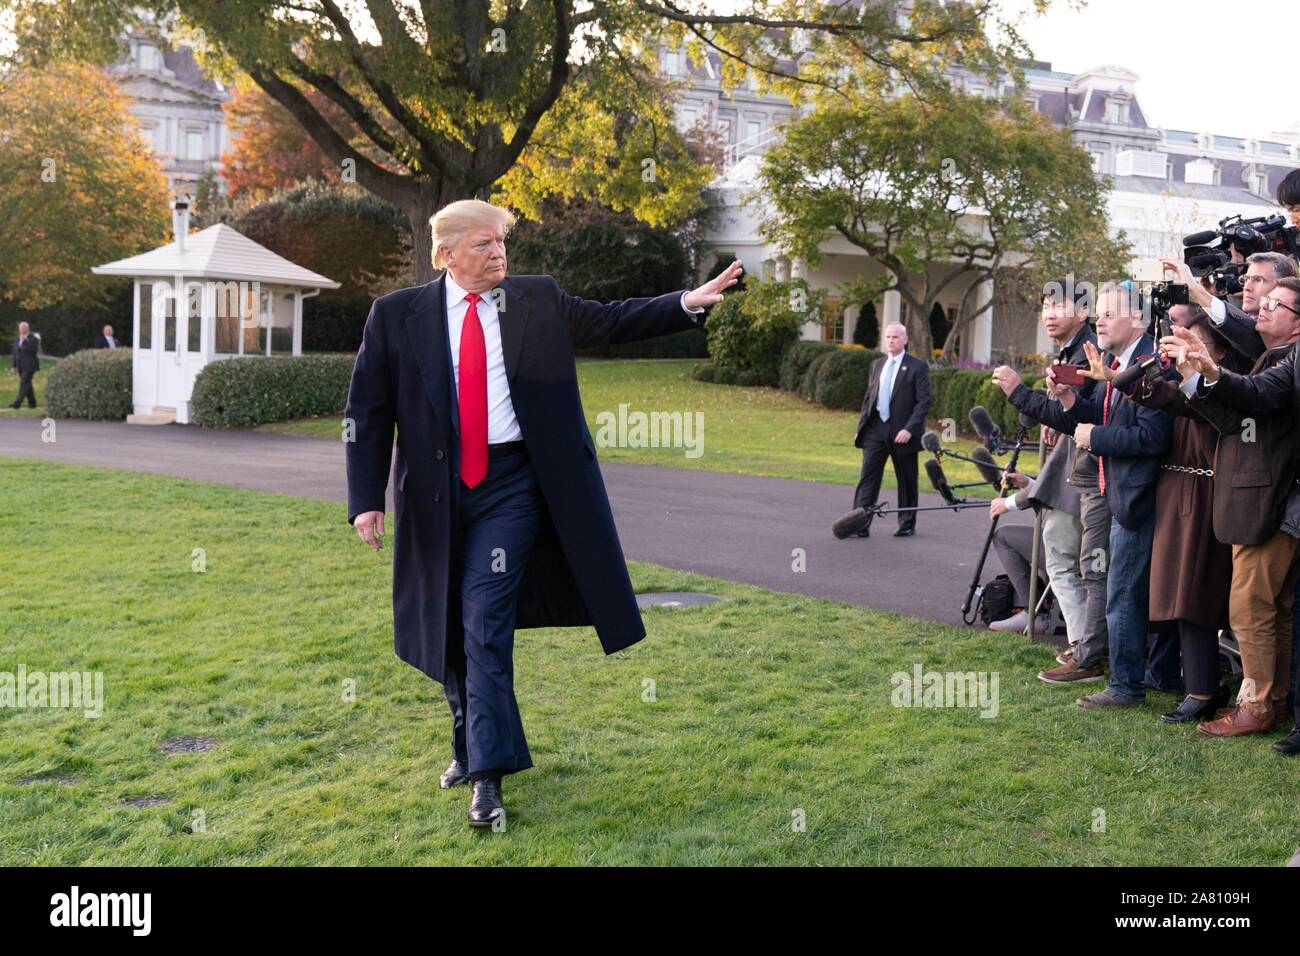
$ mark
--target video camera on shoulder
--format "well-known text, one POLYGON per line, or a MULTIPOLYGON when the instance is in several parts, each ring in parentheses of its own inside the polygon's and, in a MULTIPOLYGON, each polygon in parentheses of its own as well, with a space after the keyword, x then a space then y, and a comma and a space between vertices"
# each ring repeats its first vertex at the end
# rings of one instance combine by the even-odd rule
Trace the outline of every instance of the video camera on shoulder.
POLYGON ((1184 259, 1195 277, 1212 276, 1215 294, 1221 297, 1241 294, 1242 289, 1241 277, 1247 269, 1246 256, 1262 252, 1276 252, 1295 257, 1300 249, 1300 229, 1287 225, 1287 218, 1279 214, 1246 219, 1239 214, 1221 219, 1216 230, 1208 230, 1183 237, 1184 259), (1234 249, 1243 261, 1233 263, 1232 256, 1234 249))

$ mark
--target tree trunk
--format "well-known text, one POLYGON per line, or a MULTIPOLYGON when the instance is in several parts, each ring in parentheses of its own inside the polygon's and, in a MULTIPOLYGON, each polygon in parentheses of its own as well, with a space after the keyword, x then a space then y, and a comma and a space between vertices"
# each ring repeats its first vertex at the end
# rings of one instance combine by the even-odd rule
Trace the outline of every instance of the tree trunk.
POLYGON ((412 270, 415 283, 421 285, 433 281, 439 271, 433 267, 433 246, 430 222, 433 215, 451 202, 462 199, 475 198, 472 190, 458 189, 451 184, 437 183, 420 183, 418 189, 402 206, 410 224, 412 237, 412 270))

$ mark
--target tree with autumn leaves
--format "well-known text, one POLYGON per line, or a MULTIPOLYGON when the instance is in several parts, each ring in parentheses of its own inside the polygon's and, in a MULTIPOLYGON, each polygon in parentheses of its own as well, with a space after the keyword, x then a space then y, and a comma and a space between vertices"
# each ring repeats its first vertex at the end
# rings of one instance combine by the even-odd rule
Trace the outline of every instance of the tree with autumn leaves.
POLYGON ((880 90, 898 82, 924 89, 954 65, 993 75, 1025 50, 1012 23, 1003 22, 996 0, 977 4, 911 0, 904 9, 887 0, 858 3, 751 0, 726 14, 669 0, 550 0, 523 4, 517 0, 373 0, 347 4, 331 0, 0 0, 0 11, 11 14, 19 62, 69 57, 105 61, 117 57, 116 39, 145 12, 190 40, 203 64, 229 78, 241 72, 292 115, 341 174, 404 211, 411 225, 415 280, 433 278, 428 219, 453 199, 493 196, 535 219, 547 197, 586 197, 655 226, 680 222, 703 204, 702 191, 717 171, 694 157, 673 122, 672 83, 658 68, 659 47, 685 48, 696 63, 710 52, 721 57, 721 81, 729 90, 746 81, 800 103, 816 92, 834 96, 850 85, 880 90))
POLYGON ((168 184, 150 148, 143 142, 124 96, 102 70, 86 65, 64 63, 10 70, 0 75, 0 254, 0 297, 31 309, 58 303, 89 306, 102 302, 113 292, 113 280, 91 274, 91 266, 133 255, 166 241, 169 234, 168 184))

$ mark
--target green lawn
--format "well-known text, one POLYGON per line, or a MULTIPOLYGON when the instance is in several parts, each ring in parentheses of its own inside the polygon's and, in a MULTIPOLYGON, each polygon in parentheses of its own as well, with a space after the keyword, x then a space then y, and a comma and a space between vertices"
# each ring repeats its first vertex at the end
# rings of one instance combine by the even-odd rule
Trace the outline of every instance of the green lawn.
POLYGON ((503 833, 469 831, 466 790, 439 791, 436 778, 447 762, 447 713, 437 687, 391 654, 390 550, 373 555, 356 540, 340 506, 189 481, 73 466, 0 458, 0 496, 40 519, 10 524, 0 561, 0 671, 102 671, 106 698, 102 718, 56 709, 0 710, 0 864, 1090 864, 1282 864, 1300 842, 1294 795, 1300 764, 1274 756, 1266 738, 1214 742, 1156 719, 1171 700, 1157 696, 1142 711, 1097 714, 1074 707, 1075 692, 1034 680, 1050 654, 1020 638, 934 625, 855 607, 783 595, 646 565, 631 568, 638 589, 700 588, 725 594, 727 603, 692 610, 650 612, 648 640, 608 659, 588 629, 521 632, 517 644, 518 692, 537 767, 505 781, 510 827, 503 833), (891 706, 891 674, 925 669, 997 672, 1001 711, 989 720, 968 709, 910 709, 891 706), (219 741, 209 752, 167 756, 158 744, 177 735, 208 735, 219 741), (123 799, 164 796, 170 804, 139 809, 123 799), (33 775, 67 779, 67 783, 18 784, 33 775), (1105 832, 1093 832, 1097 809, 1105 812, 1105 832), (187 833, 200 810, 207 830, 187 833), (348 681, 356 682, 355 702, 342 699, 348 681), (200 547, 207 570, 191 570, 200 547))
MULTIPOLYGON (((620 404, 628 404, 628 412, 704 412, 702 455, 688 459, 683 448, 599 447, 600 460, 802 479, 856 485, 861 467, 861 451, 852 445, 859 413, 827 409, 776 389, 737 387, 698 382, 689 377, 696 360, 581 360, 578 365, 583 404, 593 436, 597 437, 602 411, 618 419, 620 404)), ((261 426, 262 430, 334 438, 340 436, 340 419, 334 416, 261 426)), ((950 482, 977 481, 978 477, 973 467, 949 458, 944 467, 950 482)), ((967 454, 973 442, 960 438, 944 447, 967 454)), ((886 468, 884 488, 896 488, 892 466, 886 468)), ((923 489, 931 487, 923 473, 919 478, 923 489)), ((991 496, 991 489, 969 493, 991 496)))
POLYGON ((29 408, 25 400, 20 409, 16 410, 6 407, 13 402, 17 394, 19 379, 18 375, 9 371, 10 366, 5 362, 4 371, 0 373, 0 416, 9 417, 22 416, 43 417, 46 413, 45 407, 46 387, 49 374, 58 360, 43 356, 40 360, 40 367, 33 379, 33 388, 37 402, 37 408, 29 408))

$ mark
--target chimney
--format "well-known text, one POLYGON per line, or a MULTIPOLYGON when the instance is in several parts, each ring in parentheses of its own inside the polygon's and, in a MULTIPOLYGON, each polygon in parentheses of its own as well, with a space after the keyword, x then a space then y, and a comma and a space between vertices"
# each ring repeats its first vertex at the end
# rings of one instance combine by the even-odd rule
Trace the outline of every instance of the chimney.
POLYGON ((188 233, 189 225, 189 206, 188 197, 181 195, 170 204, 173 211, 172 219, 174 238, 180 253, 185 254, 185 239, 188 233))

